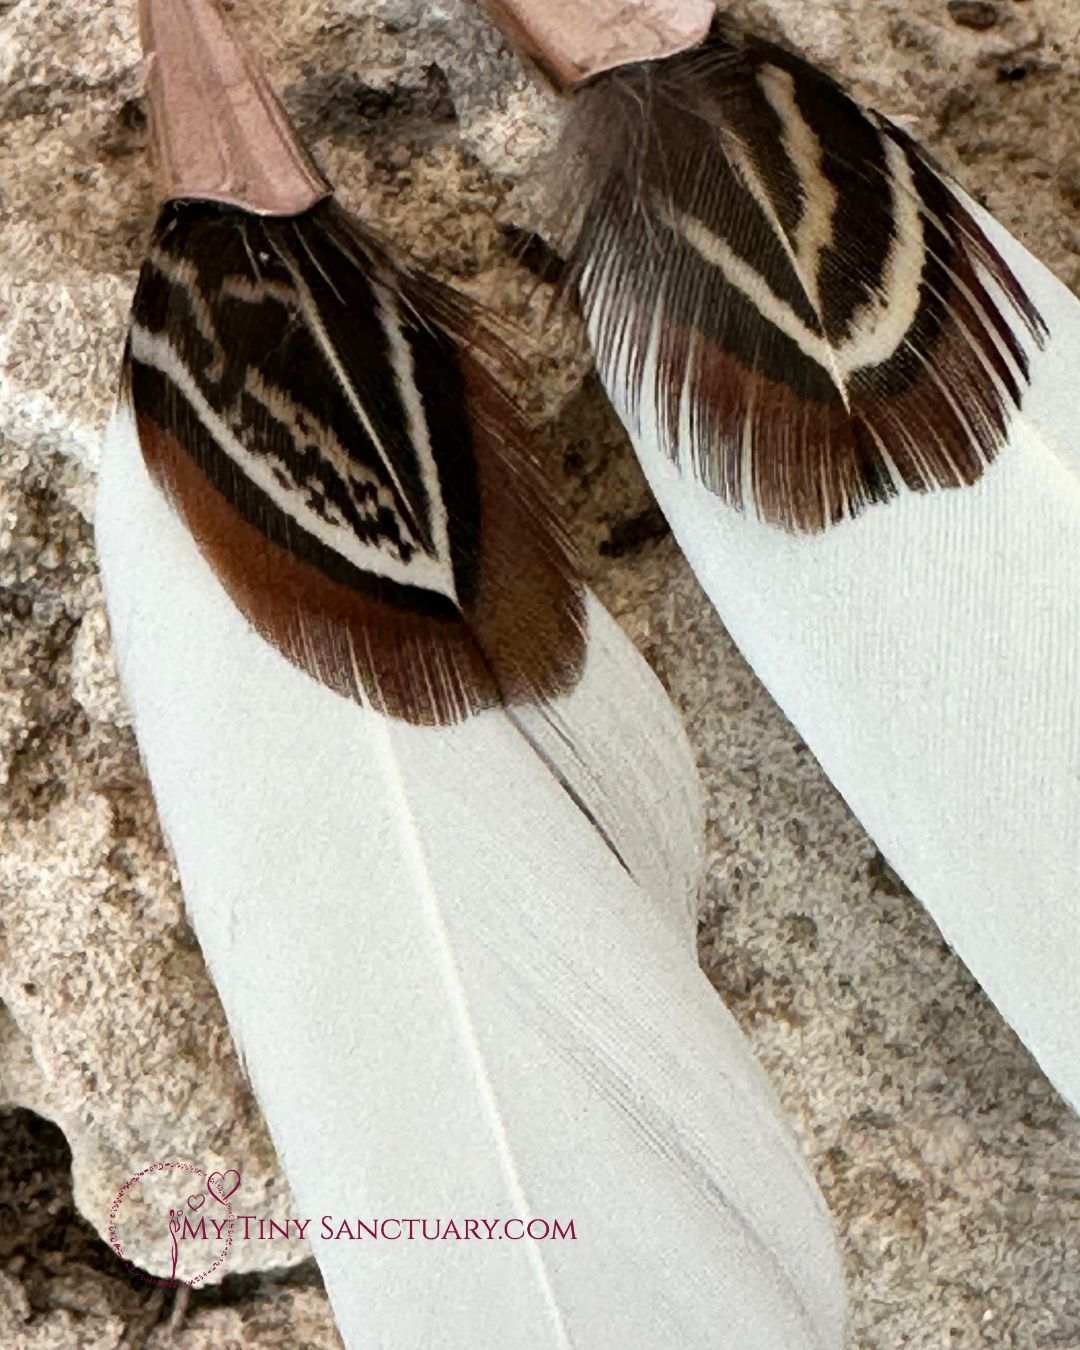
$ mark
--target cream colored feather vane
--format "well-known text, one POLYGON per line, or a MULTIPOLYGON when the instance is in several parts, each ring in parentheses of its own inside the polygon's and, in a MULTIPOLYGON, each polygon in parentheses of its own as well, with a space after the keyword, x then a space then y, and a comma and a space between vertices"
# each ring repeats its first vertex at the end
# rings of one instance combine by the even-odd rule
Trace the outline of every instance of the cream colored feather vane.
POLYGON ((581 222, 568 271, 579 293, 601 376, 676 537, 736 642, 862 822, 1067 1099, 1080 1102, 1080 302, 892 123, 856 104, 830 79, 800 58, 715 19, 715 6, 695 0, 590 0, 582 5, 491 0, 503 27, 563 89, 575 88, 571 138, 586 151, 572 193, 581 222))
POLYGON ((314 1216, 315 1250, 344 1340, 360 1350, 499 1345, 510 1350, 839 1350, 845 1298, 828 1214, 768 1083, 694 960, 694 898, 701 865, 699 788, 685 737, 655 677, 579 578, 512 407, 489 371, 504 349, 472 305, 401 264, 341 206, 296 141, 266 83, 209 0, 143 0, 151 102, 164 202, 134 300, 120 402, 103 450, 96 529, 115 647, 164 828, 177 860, 189 912, 302 1216, 314 1216), (558 1221, 573 1239, 364 1243, 322 1240, 320 1218, 558 1221))

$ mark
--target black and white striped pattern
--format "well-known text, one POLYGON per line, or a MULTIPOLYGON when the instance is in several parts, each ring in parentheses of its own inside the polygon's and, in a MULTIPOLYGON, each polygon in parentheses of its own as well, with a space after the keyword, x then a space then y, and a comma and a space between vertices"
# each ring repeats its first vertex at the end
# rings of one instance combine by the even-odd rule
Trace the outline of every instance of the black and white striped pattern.
POLYGON ((126 376, 148 465, 179 506, 205 555, 244 613, 287 655, 333 688, 415 722, 446 722, 496 702, 547 697, 573 682, 580 659, 580 598, 566 548, 523 451, 514 411, 472 352, 498 353, 498 343, 461 297, 396 267, 370 235, 331 201, 297 217, 276 219, 206 204, 171 204, 162 214, 135 297, 126 376))
POLYGON ((959 198, 912 140, 884 119, 861 109, 828 77, 792 55, 718 24, 702 49, 663 62, 625 68, 584 90, 576 133, 585 139, 591 188, 569 275, 580 289, 604 376, 627 384, 631 409, 641 409, 644 380, 654 380, 661 441, 724 499, 788 528, 815 531, 895 495, 901 484, 918 492, 973 483, 1004 444, 1010 411, 1020 405, 1028 371, 1026 346, 1045 335, 1039 316, 959 198))

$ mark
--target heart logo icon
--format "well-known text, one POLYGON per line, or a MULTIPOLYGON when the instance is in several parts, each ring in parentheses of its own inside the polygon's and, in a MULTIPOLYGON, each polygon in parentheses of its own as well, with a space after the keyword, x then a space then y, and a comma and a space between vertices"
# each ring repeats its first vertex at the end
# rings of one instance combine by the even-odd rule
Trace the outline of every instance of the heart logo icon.
POLYGON ((233 1168, 225 1172, 214 1172, 210 1174, 207 1183, 207 1189, 212 1198, 224 1205, 239 1187, 241 1178, 239 1172, 233 1168))
POLYGON ((202 1192, 187 1196, 187 1203, 189 1208, 193 1211, 197 1211, 205 1201, 205 1196, 202 1192))

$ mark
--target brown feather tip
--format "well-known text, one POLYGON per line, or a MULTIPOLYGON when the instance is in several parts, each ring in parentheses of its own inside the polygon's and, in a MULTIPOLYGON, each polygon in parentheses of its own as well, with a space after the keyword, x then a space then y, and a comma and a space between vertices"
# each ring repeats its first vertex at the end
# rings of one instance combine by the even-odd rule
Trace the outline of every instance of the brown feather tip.
POLYGON ((585 601, 568 541, 529 453, 522 421, 490 369, 513 358, 473 303, 394 262, 372 234, 330 200, 289 221, 263 218, 206 204, 172 204, 162 213, 133 304, 126 382, 145 461, 238 609, 281 654, 336 693, 416 725, 449 725, 490 706, 542 705, 573 689, 585 664, 585 601))
POLYGON ((581 297, 603 377, 626 386, 630 418, 639 418, 645 396, 655 401, 661 445, 724 500, 787 530, 817 531, 896 496, 901 487, 919 492, 973 484, 1007 442, 1009 420, 1024 398, 1031 344, 1042 345, 1046 326, 1003 259, 928 156, 900 129, 855 104, 833 80, 797 57, 718 22, 698 51, 605 74, 579 93, 569 135, 579 171, 567 189, 578 226, 562 288, 581 297))
POLYGON ((140 25, 146 61, 154 155, 160 202, 181 199, 214 201, 263 215, 297 215, 331 194, 332 189, 298 139, 257 61, 232 32, 215 0, 140 0, 140 25))

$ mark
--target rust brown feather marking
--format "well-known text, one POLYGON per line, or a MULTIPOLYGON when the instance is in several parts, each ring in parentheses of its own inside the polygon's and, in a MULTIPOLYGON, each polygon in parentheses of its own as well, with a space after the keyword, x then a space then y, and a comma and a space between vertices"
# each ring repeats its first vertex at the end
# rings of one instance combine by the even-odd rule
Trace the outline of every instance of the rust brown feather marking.
POLYGON ((392 716, 423 724, 445 724, 500 701, 498 688, 482 653, 459 614, 434 615, 387 603, 333 578, 259 530, 214 486, 178 437, 141 414, 138 418, 139 437, 148 469, 179 511, 200 550, 237 607, 266 640, 298 666, 338 694, 371 705, 392 716))
POLYGON ((479 536, 480 554, 475 592, 465 609, 469 624, 498 679, 503 698, 511 704, 552 699, 571 690, 581 671, 586 637, 584 599, 582 588, 571 583, 570 548, 529 458, 519 417, 509 400, 474 358, 464 357, 462 364, 473 432, 481 517, 485 524, 479 536))

